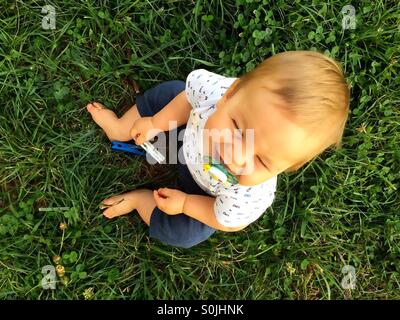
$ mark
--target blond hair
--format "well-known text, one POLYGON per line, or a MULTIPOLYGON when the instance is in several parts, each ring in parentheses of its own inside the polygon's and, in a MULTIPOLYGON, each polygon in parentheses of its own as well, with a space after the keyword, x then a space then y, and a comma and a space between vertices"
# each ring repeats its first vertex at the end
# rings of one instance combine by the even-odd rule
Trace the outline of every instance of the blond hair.
POLYGON ((341 142, 349 111, 350 89, 344 78, 341 66, 332 59, 320 53, 311 51, 287 51, 267 58, 254 69, 240 77, 237 84, 229 95, 233 94, 242 88, 248 88, 252 86, 260 86, 262 79, 276 79, 280 85, 271 91, 280 96, 286 102, 281 106, 286 112, 298 125, 314 134, 319 134, 321 143, 309 155, 289 168, 284 172, 292 172, 297 170, 309 161, 316 157, 330 146, 341 147, 341 142))

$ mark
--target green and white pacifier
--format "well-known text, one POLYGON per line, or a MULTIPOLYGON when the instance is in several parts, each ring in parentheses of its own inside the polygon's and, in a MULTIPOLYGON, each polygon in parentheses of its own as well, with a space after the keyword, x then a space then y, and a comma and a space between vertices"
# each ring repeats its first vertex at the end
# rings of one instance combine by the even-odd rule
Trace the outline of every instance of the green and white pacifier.
POLYGON ((236 176, 231 173, 227 170, 223 164, 219 163, 209 156, 204 156, 203 158, 204 162, 203 167, 204 171, 209 172, 209 173, 214 179, 226 184, 227 182, 233 185, 238 183, 236 176))

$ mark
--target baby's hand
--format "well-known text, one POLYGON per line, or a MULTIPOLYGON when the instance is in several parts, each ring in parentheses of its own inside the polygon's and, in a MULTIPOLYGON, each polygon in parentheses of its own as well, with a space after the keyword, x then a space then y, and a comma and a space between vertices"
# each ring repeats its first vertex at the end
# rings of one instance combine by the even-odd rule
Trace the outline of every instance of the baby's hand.
POLYGON ((130 136, 131 134, 132 139, 134 139, 136 144, 139 145, 143 144, 145 142, 150 140, 162 131, 154 127, 152 119, 154 118, 152 117, 141 117, 134 122, 133 126, 130 131, 130 136))
POLYGON ((170 215, 174 215, 183 213, 183 209, 185 201, 187 195, 186 193, 176 189, 162 188, 153 191, 154 199, 158 208, 166 213, 170 215))

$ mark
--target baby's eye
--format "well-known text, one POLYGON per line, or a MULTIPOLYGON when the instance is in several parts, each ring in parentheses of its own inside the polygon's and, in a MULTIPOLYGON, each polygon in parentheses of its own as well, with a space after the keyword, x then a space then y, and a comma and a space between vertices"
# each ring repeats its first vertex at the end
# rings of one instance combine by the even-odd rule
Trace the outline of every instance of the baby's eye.
POLYGON ((257 157, 258 161, 262 164, 262 166, 268 170, 269 170, 269 169, 261 159, 258 155, 257 157))
POLYGON ((235 133, 240 134, 242 135, 240 136, 244 136, 244 132, 241 130, 240 129, 238 126, 236 121, 232 118, 232 121, 236 130, 235 129, 235 133))
POLYGON ((236 129, 240 129, 239 128, 235 120, 233 118, 232 120, 234 125, 236 129))

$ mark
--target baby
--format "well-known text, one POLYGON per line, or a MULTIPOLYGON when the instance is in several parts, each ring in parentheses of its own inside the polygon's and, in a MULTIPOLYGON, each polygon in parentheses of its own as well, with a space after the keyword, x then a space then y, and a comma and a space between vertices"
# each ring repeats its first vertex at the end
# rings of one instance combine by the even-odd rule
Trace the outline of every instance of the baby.
POLYGON ((185 82, 176 80, 164 82, 137 97, 136 104, 119 119, 115 113, 96 102, 87 104, 87 109, 96 123, 102 128, 111 141, 128 141, 133 139, 140 145, 162 132, 173 130, 184 134, 182 148, 184 163, 180 160, 178 164, 180 190, 163 188, 157 190, 139 189, 103 200, 104 217, 111 218, 126 214, 136 209, 142 219, 149 227, 149 235, 167 244, 185 248, 191 247, 205 240, 217 230, 229 232, 241 230, 259 218, 273 202, 278 173, 295 171, 331 146, 339 147, 349 112, 349 87, 344 78, 341 67, 333 60, 317 52, 305 51, 294 51, 277 54, 265 60, 253 70, 239 78, 229 78, 201 69, 191 71, 185 82), (207 165, 205 155, 221 164, 222 171, 213 171, 207 165), (229 175, 235 178, 233 183, 220 178, 229 175), (224 132, 229 134, 212 134, 216 132, 224 132))

